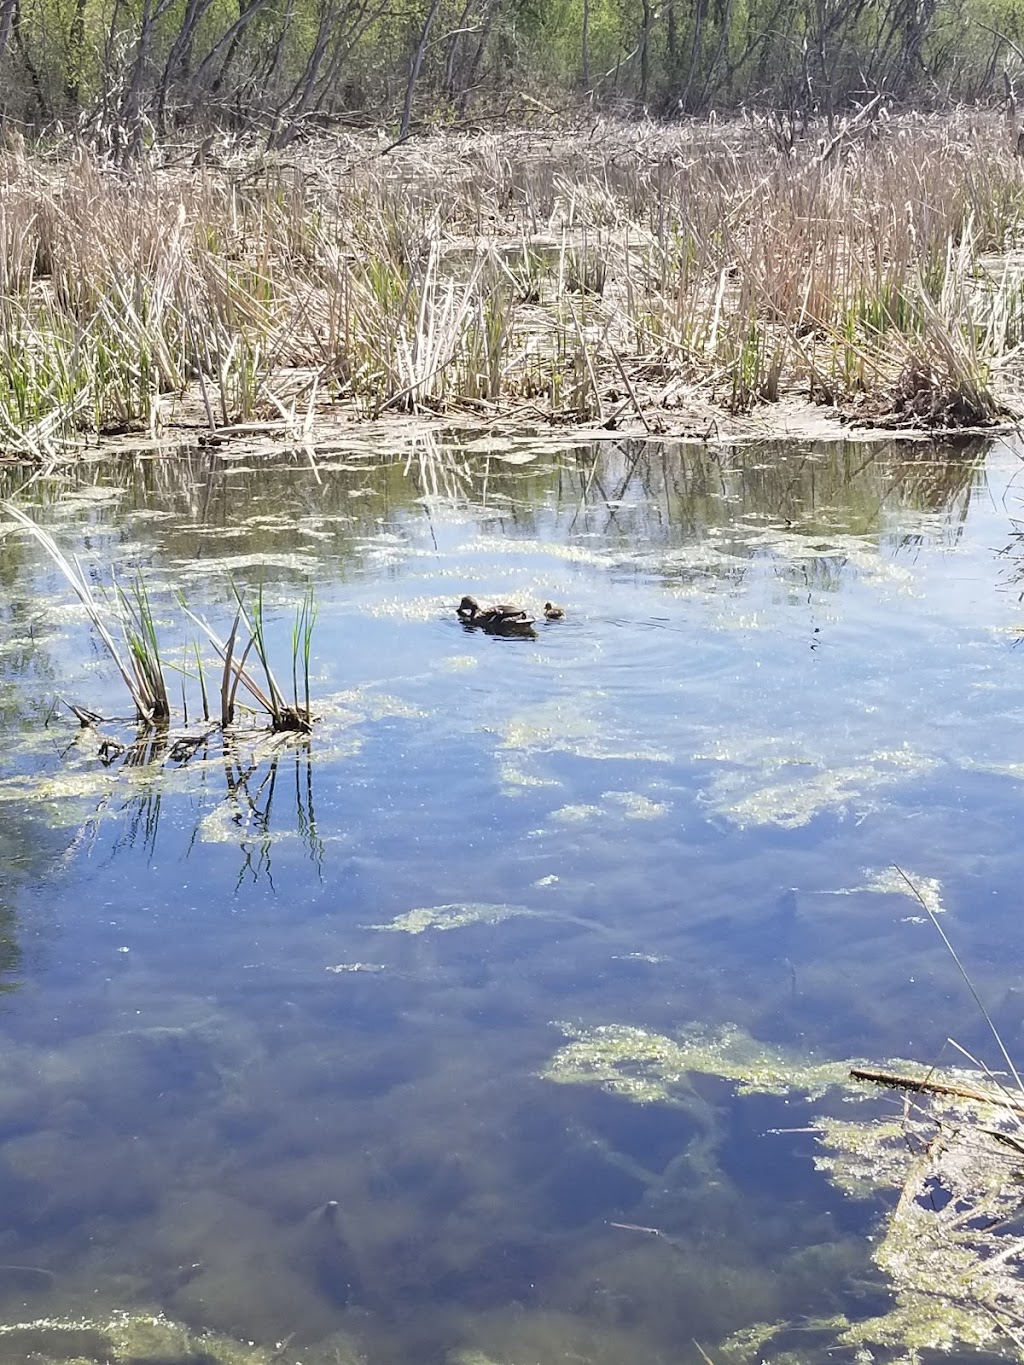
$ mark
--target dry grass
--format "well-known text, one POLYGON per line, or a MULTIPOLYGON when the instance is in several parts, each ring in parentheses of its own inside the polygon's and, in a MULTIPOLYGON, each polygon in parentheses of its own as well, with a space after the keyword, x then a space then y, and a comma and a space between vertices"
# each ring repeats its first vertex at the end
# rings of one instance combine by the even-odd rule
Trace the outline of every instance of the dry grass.
POLYGON ((374 417, 392 411, 473 411, 486 421, 518 412, 556 422, 640 422, 651 432, 699 398, 735 412, 795 392, 895 426, 967 426, 1003 415, 1024 330, 1024 271, 1012 264, 1024 217, 1024 177, 1008 127, 992 115, 857 124, 845 139, 781 150, 757 126, 605 127, 574 135, 502 134, 444 138, 381 151, 370 140, 324 143, 289 160, 225 148, 219 166, 171 155, 128 178, 83 154, 0 158, 0 450, 44 459, 95 434, 273 422, 300 439, 328 407, 374 417))

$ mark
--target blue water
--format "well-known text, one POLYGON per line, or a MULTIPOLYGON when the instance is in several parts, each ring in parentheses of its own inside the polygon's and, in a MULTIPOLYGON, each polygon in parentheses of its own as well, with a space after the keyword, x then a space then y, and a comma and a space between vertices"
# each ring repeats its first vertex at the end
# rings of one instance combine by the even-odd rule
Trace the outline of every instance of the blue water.
MULTIPOLYGON (((727 1026, 817 1060, 937 1058, 947 1038, 991 1052, 983 1021, 922 907, 893 882, 893 863, 929 893, 1010 1047, 1021 1042, 1019 801, 1024 771, 1020 575, 1013 541, 1024 488, 1015 449, 768 444, 732 451, 639 444, 483 452, 412 442, 406 450, 231 464, 215 454, 84 468, 36 483, 18 497, 102 585, 144 570, 170 661, 198 634, 174 594, 226 636, 238 590, 264 593, 272 656, 290 689, 289 632, 308 581, 318 604, 310 686, 318 720, 309 739, 270 738, 253 724, 227 753, 214 735, 189 763, 104 764, 57 696, 115 718, 131 709, 70 591, 37 545, 17 530, 0 539, 0 1011, 0 1321, 141 1307, 258 1344, 290 1341, 281 1360, 456 1361, 690 1361, 753 1322, 875 1312, 886 1295, 867 1241, 881 1209, 844 1198, 814 1168, 813 1103, 736 1095, 729 1081, 698 1076, 671 1106, 543 1077, 570 1029, 626 1023, 663 1035, 727 1026), (530 639, 500 639, 463 627, 453 610, 462 593, 567 609, 530 639), (472 921, 404 933, 401 917, 422 908, 472 921), (313 1214, 335 1199, 338 1235, 313 1214)), ((185 682, 190 734, 204 731, 196 678, 185 682)), ((99 730, 127 743, 133 728, 113 721, 99 730)))

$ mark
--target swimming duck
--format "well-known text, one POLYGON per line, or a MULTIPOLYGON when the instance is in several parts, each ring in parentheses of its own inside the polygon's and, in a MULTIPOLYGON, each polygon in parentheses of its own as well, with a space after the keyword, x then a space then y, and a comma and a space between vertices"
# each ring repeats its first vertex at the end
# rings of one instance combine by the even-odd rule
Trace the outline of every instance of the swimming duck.
POLYGON ((549 601, 544 603, 544 615, 547 620, 551 621, 564 619, 565 613, 564 608, 549 601))
POLYGON ((506 634, 521 633, 532 633, 534 618, 530 617, 525 610, 511 604, 501 603, 482 608, 473 596, 465 595, 462 599, 456 612, 464 624, 480 627, 490 633, 506 634))

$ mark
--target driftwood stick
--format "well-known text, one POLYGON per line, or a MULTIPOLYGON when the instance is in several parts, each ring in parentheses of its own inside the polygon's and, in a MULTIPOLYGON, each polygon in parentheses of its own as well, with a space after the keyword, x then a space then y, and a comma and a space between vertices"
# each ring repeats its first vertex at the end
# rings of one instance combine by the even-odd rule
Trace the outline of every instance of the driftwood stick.
POLYGON ((941 1095, 987 1103, 1002 1107, 1024 1117, 1024 1100, 1013 1100, 1006 1092, 913 1077, 902 1074, 885 1072, 872 1069, 855 1067, 849 1072, 851 1079, 914 1092, 941 1095))

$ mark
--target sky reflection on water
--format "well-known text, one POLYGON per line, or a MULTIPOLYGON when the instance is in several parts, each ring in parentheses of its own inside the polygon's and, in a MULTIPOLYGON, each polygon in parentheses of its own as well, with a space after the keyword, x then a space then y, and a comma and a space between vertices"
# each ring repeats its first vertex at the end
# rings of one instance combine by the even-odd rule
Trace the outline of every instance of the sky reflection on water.
POLYGON ((286 457, 243 472, 213 455, 82 470, 38 485, 39 517, 100 576, 144 567, 170 648, 191 638, 171 589, 227 634, 233 612, 232 584, 264 584, 279 658, 308 579, 319 602, 313 686, 322 718, 308 743, 250 738, 226 759, 213 744, 188 763, 105 768, 62 716, 43 725, 54 693, 109 714, 124 713, 115 678, 55 573, 21 534, 0 539, 0 716, 7 755, 0 778, 0 973, 6 1060, 0 1068, 0 1319, 141 1305, 251 1341, 294 1340, 307 1364, 361 1351, 371 1363, 470 1360, 688 1361, 754 1321, 875 1311, 884 1294, 865 1241, 878 1210, 843 1198, 813 1167, 814 1136, 807 1103, 734 1095, 730 1084, 703 1076, 667 1106, 542 1078, 570 1028, 627 1023, 662 1035, 734 1025, 757 1040, 820 1059, 936 1057, 950 1033, 968 1048, 988 1046, 952 961, 890 871, 898 863, 931 894, 1010 1046, 1020 1045, 1018 802, 1024 762, 1014 529, 1020 464, 1015 451, 766 446, 731 452, 610 444, 571 452, 412 447, 386 460, 349 452, 321 464, 286 457), (461 626, 453 611, 462 592, 568 608, 532 640, 497 640, 461 626), (337 1199, 340 1236, 314 1212, 337 1199))

